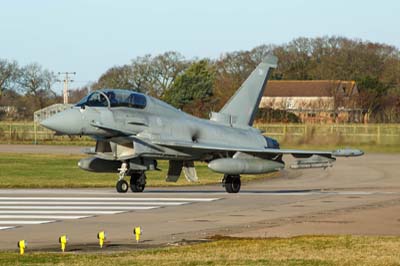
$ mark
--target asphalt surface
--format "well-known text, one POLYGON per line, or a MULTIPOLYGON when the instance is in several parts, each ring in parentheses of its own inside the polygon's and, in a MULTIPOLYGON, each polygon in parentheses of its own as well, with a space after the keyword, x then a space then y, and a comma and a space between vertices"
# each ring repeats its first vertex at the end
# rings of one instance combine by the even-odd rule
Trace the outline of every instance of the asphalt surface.
POLYGON ((65 154, 67 155, 72 154, 77 155, 82 154, 82 150, 83 150, 87 147, 75 146, 52 145, 43 145, 15 144, 0 144, 0 153, 20 153, 43 154, 65 154))
POLYGON ((68 251, 85 251, 98 250, 96 236, 98 231, 105 230, 107 234, 106 251, 150 247, 169 244, 173 245, 183 241, 198 241, 217 234, 244 237, 268 237, 277 236, 284 237, 309 234, 399 235, 400 231, 400 154, 368 154, 358 158, 339 158, 332 169, 284 170, 279 177, 269 180, 263 180, 242 184, 242 191, 238 194, 226 194, 219 185, 210 186, 173 188, 151 188, 142 193, 117 194, 113 189, 56 189, 30 190, 7 189, 0 190, 0 230, 0 250, 8 249, 15 250, 17 241, 23 239, 27 240, 30 249, 59 250, 58 237, 63 234, 67 234, 69 239, 68 251), (134 226, 141 226, 143 230, 141 242, 137 245, 132 232, 134 226))

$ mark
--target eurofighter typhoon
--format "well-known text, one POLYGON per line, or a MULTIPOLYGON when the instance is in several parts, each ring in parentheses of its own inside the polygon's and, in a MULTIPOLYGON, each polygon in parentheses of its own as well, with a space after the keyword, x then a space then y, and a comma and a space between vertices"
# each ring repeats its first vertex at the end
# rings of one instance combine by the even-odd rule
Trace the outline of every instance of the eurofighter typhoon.
POLYGON ((252 127, 271 70, 277 66, 277 58, 269 54, 256 68, 232 97, 219 112, 212 112, 209 120, 195 117, 183 112, 160 100, 134 91, 105 89, 92 92, 71 108, 44 120, 41 124, 59 134, 74 135, 88 135, 96 140, 96 146, 86 152, 93 156, 80 160, 79 165, 82 169, 95 172, 109 172, 120 173, 115 189, 121 193, 127 192, 130 186, 131 192, 142 192, 146 184, 146 171, 157 170, 157 160, 169 160, 169 165, 166 182, 176 182, 183 171, 186 178, 194 182, 198 180, 194 162, 198 161, 207 162, 210 169, 223 175, 222 184, 228 194, 240 192, 242 174, 263 174, 281 170, 285 165, 282 159, 283 155, 293 155, 297 160, 291 168, 325 168, 331 166, 336 157, 363 156, 363 151, 350 149, 331 151, 313 151, 289 149, 281 149, 277 141, 262 134, 260 130, 252 127), (129 184, 125 179, 126 175, 130 177, 129 184))

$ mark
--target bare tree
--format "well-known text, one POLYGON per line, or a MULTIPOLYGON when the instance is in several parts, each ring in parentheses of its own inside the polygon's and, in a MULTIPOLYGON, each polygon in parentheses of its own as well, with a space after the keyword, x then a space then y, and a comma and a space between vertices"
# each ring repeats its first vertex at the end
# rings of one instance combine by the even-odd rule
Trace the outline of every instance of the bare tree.
POLYGON ((26 66, 21 69, 21 75, 19 79, 20 90, 26 94, 37 95, 41 90, 45 91, 50 92, 53 85, 56 79, 54 73, 50 72, 47 70, 42 68, 39 64, 34 63, 26 66))
POLYGON ((19 89, 24 93, 26 97, 31 98, 37 104, 36 108, 41 108, 45 107, 46 101, 47 99, 55 96, 55 94, 52 90, 52 86, 56 80, 55 74, 43 68, 39 65, 35 63, 34 64, 30 64, 22 68, 20 77, 18 81, 19 85, 19 89))
POLYGON ((87 86, 83 86, 85 87, 78 88, 71 90, 70 91, 69 98, 71 102, 72 103, 76 103, 84 97, 89 93, 89 87, 87 86))
POLYGON ((19 74, 19 70, 18 65, 16 61, 10 61, 2 59, 0 59, 0 99, 2 95, 4 90, 13 90, 15 87, 16 80, 18 79, 19 74))
POLYGON ((133 59, 131 64, 111 68, 99 78, 99 79, 92 87, 92 89, 110 88, 131 89, 158 97, 162 97, 167 90, 171 87, 177 76, 183 72, 189 65, 189 62, 185 60, 181 54, 171 51, 154 57, 147 55, 133 59))
POLYGON ((183 72, 189 65, 189 64, 180 53, 172 51, 157 56, 153 59, 151 63, 153 77, 152 75, 153 87, 150 92, 158 97, 162 97, 166 91, 170 89, 171 86, 179 74, 183 73, 183 72))
POLYGON ((134 76, 132 67, 129 65, 119 66, 113 67, 109 69, 103 74, 101 76, 97 82, 91 86, 91 89, 94 90, 105 88, 118 89, 136 89, 136 85, 134 81, 134 76))

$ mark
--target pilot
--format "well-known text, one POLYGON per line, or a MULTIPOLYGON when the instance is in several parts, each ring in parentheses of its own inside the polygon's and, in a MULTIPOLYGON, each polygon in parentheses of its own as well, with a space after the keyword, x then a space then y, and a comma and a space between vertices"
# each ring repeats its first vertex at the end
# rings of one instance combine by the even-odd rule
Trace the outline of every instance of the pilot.
POLYGON ((107 93, 107 95, 109 99, 111 106, 113 106, 117 105, 118 101, 117 100, 114 92, 111 91, 107 93))
POLYGON ((100 104, 100 106, 106 104, 107 102, 106 97, 102 94, 100 94, 100 99, 97 104, 100 104))
POLYGON ((128 106, 130 107, 134 107, 135 105, 135 93, 134 95, 133 93, 129 95, 128 100, 128 106))

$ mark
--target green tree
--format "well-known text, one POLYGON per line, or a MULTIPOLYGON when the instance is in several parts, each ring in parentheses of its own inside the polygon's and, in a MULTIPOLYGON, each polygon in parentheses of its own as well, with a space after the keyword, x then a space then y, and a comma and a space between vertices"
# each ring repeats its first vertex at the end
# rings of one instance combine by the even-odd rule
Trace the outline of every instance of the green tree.
POLYGON ((194 109, 201 109, 203 115, 207 108, 211 96, 213 96, 213 86, 215 78, 215 68, 206 60, 201 60, 194 63, 182 74, 177 77, 175 81, 165 95, 164 100, 177 107, 193 113, 194 109))

